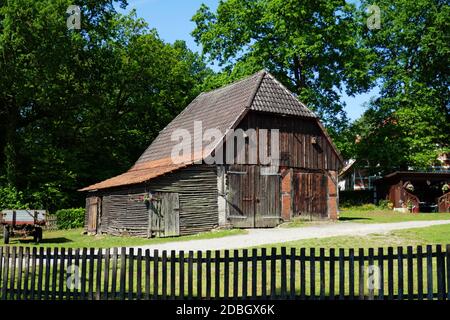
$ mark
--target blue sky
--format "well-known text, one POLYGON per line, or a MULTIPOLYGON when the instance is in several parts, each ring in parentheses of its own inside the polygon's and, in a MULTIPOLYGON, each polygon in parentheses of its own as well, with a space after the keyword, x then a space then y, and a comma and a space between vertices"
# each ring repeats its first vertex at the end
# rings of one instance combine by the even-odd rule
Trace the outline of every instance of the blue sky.
MULTIPOLYGON (((158 33, 163 40, 171 43, 177 40, 184 40, 191 49, 199 52, 201 49, 195 42, 190 33, 195 28, 195 24, 191 22, 191 18, 195 13, 202 3, 204 3, 214 10, 217 8, 219 0, 128 0, 129 5, 126 10, 136 9, 137 16, 146 20, 150 27, 157 29, 158 33)), ((376 95, 379 90, 375 89, 368 93, 353 97, 343 96, 342 101, 346 103, 346 109, 349 118, 353 120, 357 118, 364 112, 363 103, 369 101, 370 97, 376 95)))

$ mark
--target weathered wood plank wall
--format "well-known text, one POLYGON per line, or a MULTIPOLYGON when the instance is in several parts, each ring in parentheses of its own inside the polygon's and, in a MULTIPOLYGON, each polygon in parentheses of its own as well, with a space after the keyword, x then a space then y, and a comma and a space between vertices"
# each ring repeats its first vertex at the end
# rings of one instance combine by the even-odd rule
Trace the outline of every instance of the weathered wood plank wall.
POLYGON ((194 165, 155 179, 144 185, 132 186, 103 191, 93 194, 102 197, 103 208, 100 223, 101 231, 115 235, 126 234, 137 236, 146 236, 148 227, 148 209, 143 198, 149 192, 167 192, 179 194, 180 210, 179 227, 180 235, 194 234, 200 232, 210 230, 218 225, 217 204, 217 178, 214 166, 194 165))

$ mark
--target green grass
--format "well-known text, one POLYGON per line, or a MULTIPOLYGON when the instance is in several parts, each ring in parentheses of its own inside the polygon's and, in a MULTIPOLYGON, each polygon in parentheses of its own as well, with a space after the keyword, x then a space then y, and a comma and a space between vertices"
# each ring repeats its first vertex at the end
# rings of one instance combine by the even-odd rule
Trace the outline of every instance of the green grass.
POLYGON ((356 207, 348 208, 341 209, 339 221, 348 221, 362 223, 385 223, 394 222, 415 221, 438 220, 450 220, 450 213, 403 213, 385 209, 366 210, 356 207))
POLYGON ((404 247, 408 246, 429 245, 443 244, 442 245, 450 244, 450 224, 446 225, 440 225, 422 228, 417 228, 394 231, 384 234, 373 234, 365 236, 345 236, 309 239, 270 245, 270 247, 281 248, 281 247, 294 248, 323 248, 327 249, 334 248, 342 248, 346 249, 353 248, 361 248, 396 247, 400 246, 404 247))
MULTIPOLYGON (((394 222, 417 221, 442 220, 450 220, 450 213, 406 213, 396 212, 392 210, 385 209, 381 209, 373 205, 364 205, 364 206, 341 208, 339 222, 373 223, 390 223, 394 222)), ((336 222, 326 220, 322 221, 311 221, 295 218, 294 219, 281 225, 282 228, 293 228, 330 223, 334 223, 336 222)))
POLYGON ((185 236, 166 238, 155 238, 149 239, 137 237, 124 236, 98 235, 94 236, 84 235, 82 229, 73 229, 69 230, 44 231, 43 237, 44 237, 43 241, 38 245, 33 242, 32 238, 21 239, 19 238, 10 238, 10 246, 29 246, 50 247, 81 248, 85 247, 102 248, 149 245, 153 244, 180 241, 196 240, 218 238, 242 234, 246 234, 246 231, 241 229, 219 230, 196 234, 196 235, 185 236))

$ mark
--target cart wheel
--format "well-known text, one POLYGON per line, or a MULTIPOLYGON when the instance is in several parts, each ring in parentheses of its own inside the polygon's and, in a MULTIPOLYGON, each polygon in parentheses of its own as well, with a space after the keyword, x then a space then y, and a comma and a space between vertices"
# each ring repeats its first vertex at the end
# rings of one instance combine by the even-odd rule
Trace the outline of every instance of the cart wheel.
POLYGON ((42 228, 38 227, 35 229, 34 236, 34 242, 39 243, 41 242, 42 238, 42 228))
POLYGON ((4 238, 4 244, 9 244, 9 240, 10 236, 9 228, 6 226, 4 226, 3 236, 4 238))

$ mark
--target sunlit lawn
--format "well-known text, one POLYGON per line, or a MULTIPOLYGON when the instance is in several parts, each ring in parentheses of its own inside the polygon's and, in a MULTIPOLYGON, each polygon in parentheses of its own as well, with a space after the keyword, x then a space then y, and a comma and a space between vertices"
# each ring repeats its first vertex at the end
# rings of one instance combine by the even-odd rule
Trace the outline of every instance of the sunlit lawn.
MULTIPOLYGON (((81 248, 106 248, 115 247, 138 246, 177 241, 182 241, 206 239, 226 237, 241 234, 246 234, 245 230, 238 229, 226 230, 220 230, 202 233, 196 235, 165 238, 155 238, 149 239, 137 237, 123 236, 99 235, 93 236, 83 234, 83 229, 73 229, 69 230, 44 231, 43 237, 44 238, 40 245, 35 244, 31 237, 23 239, 15 238, 10 238, 10 246, 29 246, 52 247, 81 248)), ((3 244, 1 239, 0 238, 1 245, 3 244)))

